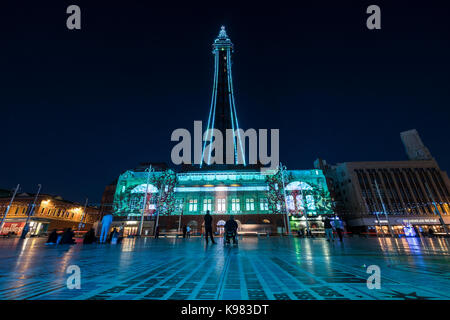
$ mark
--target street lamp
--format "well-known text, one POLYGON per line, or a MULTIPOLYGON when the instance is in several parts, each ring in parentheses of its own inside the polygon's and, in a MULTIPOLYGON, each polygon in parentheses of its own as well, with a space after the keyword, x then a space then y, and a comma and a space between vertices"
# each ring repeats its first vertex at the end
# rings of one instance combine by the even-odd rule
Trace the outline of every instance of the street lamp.
POLYGON ((24 227, 22 231, 21 239, 24 239, 29 230, 29 222, 31 217, 34 213, 36 202, 41 190, 41 184, 38 184, 38 190, 36 194, 30 209, 28 212, 27 219, 24 227))
POLYGON ((181 198, 179 207, 181 210, 180 216, 179 218, 178 233, 180 233, 181 225, 181 220, 183 213, 183 202, 181 198))
POLYGON ((286 230, 288 235, 290 235, 290 234, 289 215, 288 210, 287 202, 285 185, 284 176, 284 171, 287 169, 285 165, 284 167, 280 161, 279 167, 280 173, 281 171, 282 180, 283 190, 285 205, 285 215, 286 213, 285 227, 287 224, 286 230))
POLYGON ((83 220, 86 215, 86 211, 88 202, 88 198, 86 198, 86 199, 83 212, 81 218, 80 222, 78 226, 78 231, 81 230, 83 222, 83 220))
POLYGON ((140 220, 139 231, 138 235, 141 236, 143 227, 145 210, 147 206, 148 191, 149 187, 150 175, 153 170, 152 165, 151 165, 145 170, 147 173, 147 177, 146 190, 144 202, 144 206, 142 210, 141 218, 140 220))

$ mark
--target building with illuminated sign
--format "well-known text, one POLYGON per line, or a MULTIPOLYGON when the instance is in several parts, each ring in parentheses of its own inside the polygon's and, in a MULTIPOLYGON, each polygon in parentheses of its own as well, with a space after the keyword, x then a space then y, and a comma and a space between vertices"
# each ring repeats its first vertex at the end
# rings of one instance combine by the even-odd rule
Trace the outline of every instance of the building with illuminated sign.
POLYGON ((322 169, 330 183, 330 187, 336 200, 336 210, 341 217, 345 218, 350 229, 357 232, 373 231, 379 234, 390 234, 389 226, 395 234, 406 234, 411 226, 416 234, 420 232, 426 234, 431 228, 436 235, 450 229, 450 183, 447 173, 441 170, 437 163, 428 150, 423 144, 415 129, 400 133, 409 160, 403 161, 379 161, 347 162, 329 165, 323 160, 316 161, 315 166, 322 169))

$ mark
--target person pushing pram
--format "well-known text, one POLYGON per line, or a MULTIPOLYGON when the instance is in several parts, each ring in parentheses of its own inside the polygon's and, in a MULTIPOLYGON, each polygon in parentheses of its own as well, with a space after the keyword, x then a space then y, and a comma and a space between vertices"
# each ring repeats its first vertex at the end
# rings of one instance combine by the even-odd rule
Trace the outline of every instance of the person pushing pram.
POLYGON ((232 239, 233 240, 233 244, 237 244, 238 242, 237 233, 238 225, 236 221, 235 222, 234 217, 235 216, 231 215, 229 220, 225 223, 224 230, 225 228, 224 237, 224 243, 226 244, 230 244, 230 240, 232 239))

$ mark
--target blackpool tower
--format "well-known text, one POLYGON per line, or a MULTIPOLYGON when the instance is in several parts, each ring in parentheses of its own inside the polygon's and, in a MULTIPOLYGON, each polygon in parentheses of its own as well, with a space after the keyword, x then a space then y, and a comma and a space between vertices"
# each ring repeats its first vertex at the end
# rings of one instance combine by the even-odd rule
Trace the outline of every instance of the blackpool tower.
MULTIPOLYGON (((227 34, 224 26, 222 26, 218 36, 213 43, 214 67, 214 76, 212 96, 207 128, 220 130, 225 144, 226 132, 227 129, 233 129, 234 164, 241 164, 245 165, 245 157, 238 163, 238 147, 244 156, 241 141, 241 136, 238 130, 239 126, 236 110, 233 90, 232 73, 231 69, 232 63, 233 44, 227 34)), ((207 165, 211 164, 211 152, 208 153, 209 148, 205 147, 207 142, 212 143, 213 139, 213 135, 209 133, 207 141, 204 141, 202 152, 202 157, 207 165)))

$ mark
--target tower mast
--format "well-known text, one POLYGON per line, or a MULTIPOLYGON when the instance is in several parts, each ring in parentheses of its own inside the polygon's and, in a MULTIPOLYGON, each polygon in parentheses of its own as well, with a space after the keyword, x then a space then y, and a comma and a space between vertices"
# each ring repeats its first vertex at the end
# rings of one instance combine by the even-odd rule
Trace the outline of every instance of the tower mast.
POLYGON ((214 75, 213 90, 207 128, 208 135, 206 141, 204 141, 202 152, 202 160, 200 166, 201 168, 203 164, 203 159, 205 159, 207 165, 211 165, 211 149, 208 148, 209 152, 205 151, 207 142, 212 143, 213 139, 212 129, 216 129, 220 131, 223 137, 226 137, 226 129, 233 129, 234 164, 242 164, 246 165, 240 133, 236 131, 239 127, 234 98, 231 67, 232 63, 231 58, 233 51, 233 44, 227 34, 224 26, 222 26, 218 36, 213 43, 214 67, 214 75), (243 163, 239 163, 238 154, 239 147, 243 157, 243 163))

